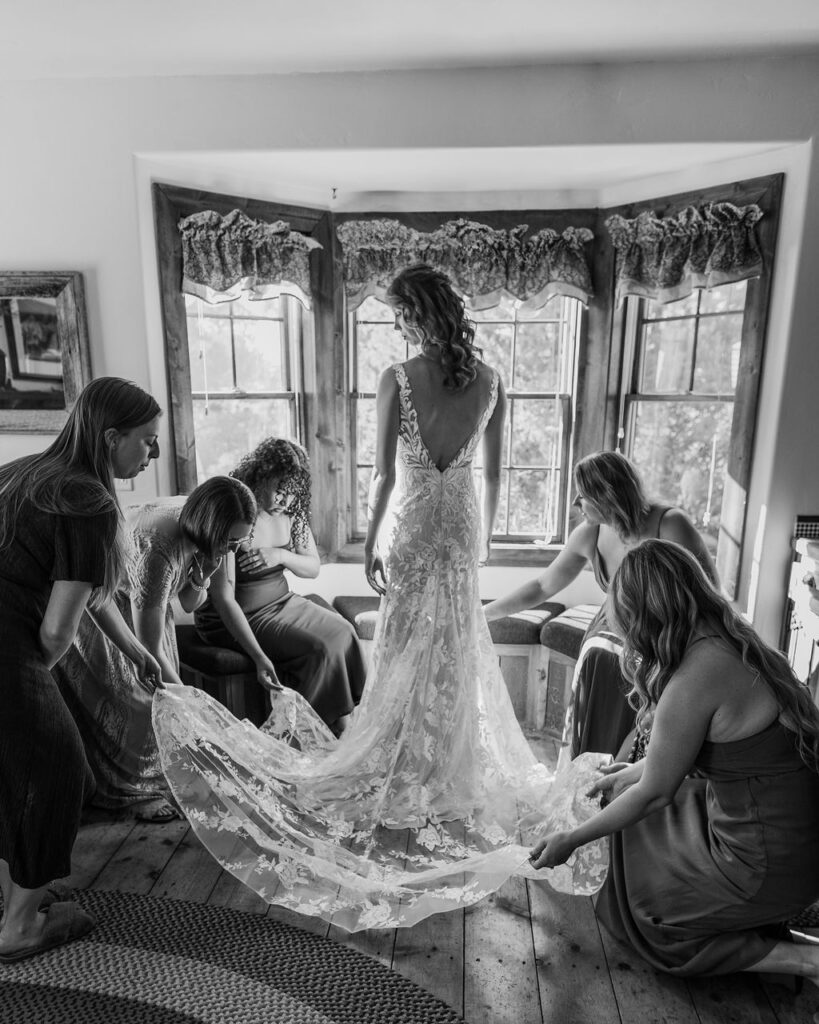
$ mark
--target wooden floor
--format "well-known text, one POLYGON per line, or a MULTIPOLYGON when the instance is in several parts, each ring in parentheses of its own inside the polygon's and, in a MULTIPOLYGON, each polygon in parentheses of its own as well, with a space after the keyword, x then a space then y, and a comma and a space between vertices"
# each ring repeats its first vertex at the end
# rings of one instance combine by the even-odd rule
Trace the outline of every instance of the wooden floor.
MULTIPOLYGON (((495 896, 464 911, 437 915, 409 929, 368 931, 350 935, 314 919, 304 918, 267 904, 220 868, 195 838, 185 821, 161 825, 114 819, 97 813, 82 826, 75 848, 69 883, 77 887, 121 891, 223 906, 286 921, 354 948, 414 981, 451 1006, 471 1024, 745 1024, 807 1024, 819 1007, 819 991, 808 985, 798 997, 783 986, 760 982, 754 974, 686 981, 656 973, 598 926, 590 899, 557 895, 544 883, 512 879, 495 896)), ((539 741, 538 752, 546 760, 551 752, 539 741)))

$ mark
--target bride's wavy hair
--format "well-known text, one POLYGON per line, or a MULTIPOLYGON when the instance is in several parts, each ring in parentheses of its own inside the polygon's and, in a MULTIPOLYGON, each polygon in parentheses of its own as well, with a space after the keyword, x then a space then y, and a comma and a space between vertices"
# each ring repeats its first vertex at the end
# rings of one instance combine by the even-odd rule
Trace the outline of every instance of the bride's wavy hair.
POLYGON ((765 643, 709 581, 700 564, 687 550, 671 541, 648 539, 627 553, 610 586, 606 607, 607 622, 623 639, 622 672, 631 685, 629 702, 636 709, 638 724, 656 703, 681 663, 697 628, 719 637, 739 654, 745 667, 769 686, 777 703, 783 725, 795 734, 800 757, 810 769, 819 773, 819 712, 807 688, 796 679, 784 655, 765 643))
POLYGON ((423 263, 419 263, 406 268, 393 280, 388 292, 388 299, 405 309, 407 322, 422 333, 423 348, 437 355, 444 373, 444 386, 451 390, 461 390, 476 379, 479 350, 474 344, 475 325, 466 314, 464 302, 454 290, 448 276, 423 263))

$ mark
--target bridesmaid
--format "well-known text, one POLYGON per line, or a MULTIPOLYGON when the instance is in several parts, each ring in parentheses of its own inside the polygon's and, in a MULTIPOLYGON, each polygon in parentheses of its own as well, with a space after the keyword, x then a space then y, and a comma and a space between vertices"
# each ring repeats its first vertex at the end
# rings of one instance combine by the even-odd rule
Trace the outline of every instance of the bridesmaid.
POLYGON ((562 865, 579 846, 609 835, 612 864, 596 906, 597 915, 614 935, 629 942, 652 967, 677 975, 708 975, 747 971, 805 976, 819 986, 819 947, 783 940, 789 934, 785 922, 819 897, 819 713, 807 689, 797 681, 783 655, 768 646, 714 588, 695 559, 678 545, 649 539, 626 555, 613 581, 606 606, 610 624, 623 639, 625 669, 640 718, 653 709, 652 736, 645 759, 629 765, 614 763, 591 791, 613 797, 607 807, 574 830, 549 834, 531 852, 535 868, 562 865))
MULTIPOLYGON (((598 586, 605 592, 627 552, 643 540, 656 537, 680 544, 695 556, 710 579, 716 584, 716 571, 700 534, 682 510, 648 498, 637 470, 627 458, 616 452, 597 452, 577 462, 574 479, 577 496, 574 503, 584 520, 573 531, 560 554, 543 574, 503 598, 490 602, 484 609, 488 621, 540 604, 567 586, 587 566, 591 566, 598 586)), ((626 698, 626 688, 619 667, 620 643, 610 630, 603 607, 584 635, 578 665, 578 680, 563 739, 570 748, 572 758, 585 751, 604 752, 617 756, 623 746, 630 746, 634 737, 634 713, 626 698)))
POLYGON ((252 538, 233 559, 228 559, 213 580, 209 601, 196 610, 195 623, 201 638, 214 645, 244 650, 255 663, 259 682, 268 689, 280 687, 279 680, 302 694, 337 736, 343 732, 363 692, 366 674, 365 660, 355 630, 341 615, 291 591, 284 572, 303 578, 315 578, 319 573, 320 559, 309 521, 311 479, 307 455, 297 443, 281 438, 269 438, 241 460, 231 475, 252 489, 260 510, 252 538))
POLYGON ((61 432, 47 450, 0 467, 0 621, 3 627, 0 663, 0 878, 4 907, 0 930, 0 963, 16 962, 82 936, 94 926, 94 920, 73 902, 48 902, 46 890, 50 881, 70 874, 72 853, 84 799, 94 791, 94 780, 85 757, 81 738, 50 671, 72 643, 86 607, 116 635, 119 652, 141 684, 151 691, 161 682, 159 664, 126 627, 109 601, 125 564, 114 478, 134 478, 159 454, 157 435, 160 410, 154 399, 135 385, 118 378, 98 378, 81 392, 61 432))

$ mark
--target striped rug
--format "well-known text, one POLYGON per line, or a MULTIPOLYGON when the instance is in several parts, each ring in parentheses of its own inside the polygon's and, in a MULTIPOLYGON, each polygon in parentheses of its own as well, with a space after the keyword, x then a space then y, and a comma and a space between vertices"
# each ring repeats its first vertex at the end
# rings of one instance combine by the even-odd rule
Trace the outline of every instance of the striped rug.
POLYGON ((464 1024, 453 1010, 406 979, 361 954, 333 942, 270 919, 223 908, 116 892, 80 891, 72 897, 99 920, 98 926, 85 938, 13 965, 0 965, 0 1018, 3 1024, 311 1024, 464 1024))

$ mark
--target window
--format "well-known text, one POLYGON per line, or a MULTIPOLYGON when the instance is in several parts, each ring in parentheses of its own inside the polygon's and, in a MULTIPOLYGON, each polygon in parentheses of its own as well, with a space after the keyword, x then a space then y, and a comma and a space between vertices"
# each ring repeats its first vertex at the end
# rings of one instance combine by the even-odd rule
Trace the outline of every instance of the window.
POLYGON ((197 476, 201 481, 217 474, 227 474, 243 456, 269 435, 299 439, 299 362, 295 355, 299 350, 301 307, 297 300, 284 296, 275 299, 249 301, 244 299, 213 305, 187 295, 185 299, 197 476))
POLYGON ((651 495, 677 504, 687 512, 703 534, 712 553, 716 555, 739 372, 747 282, 695 292, 683 300, 662 305, 644 300, 630 300, 627 315, 627 376, 624 398, 625 450, 639 468, 651 495))
MULTIPOLYGON (((509 409, 504 437, 501 492, 494 539, 504 541, 564 538, 567 498, 567 482, 574 407, 575 371, 580 319, 580 303, 572 299, 554 299, 541 310, 523 315, 511 301, 503 301, 491 310, 467 311, 476 325, 476 345, 482 349, 485 361, 497 369, 507 390, 509 409)), ((375 395, 378 378, 385 367, 409 357, 406 344, 395 330, 390 307, 371 297, 349 317, 350 417, 354 472, 351 502, 351 536, 359 538, 365 534, 367 496, 375 451, 376 429, 375 395)), ((481 487, 481 449, 475 459, 476 486, 481 487)))

